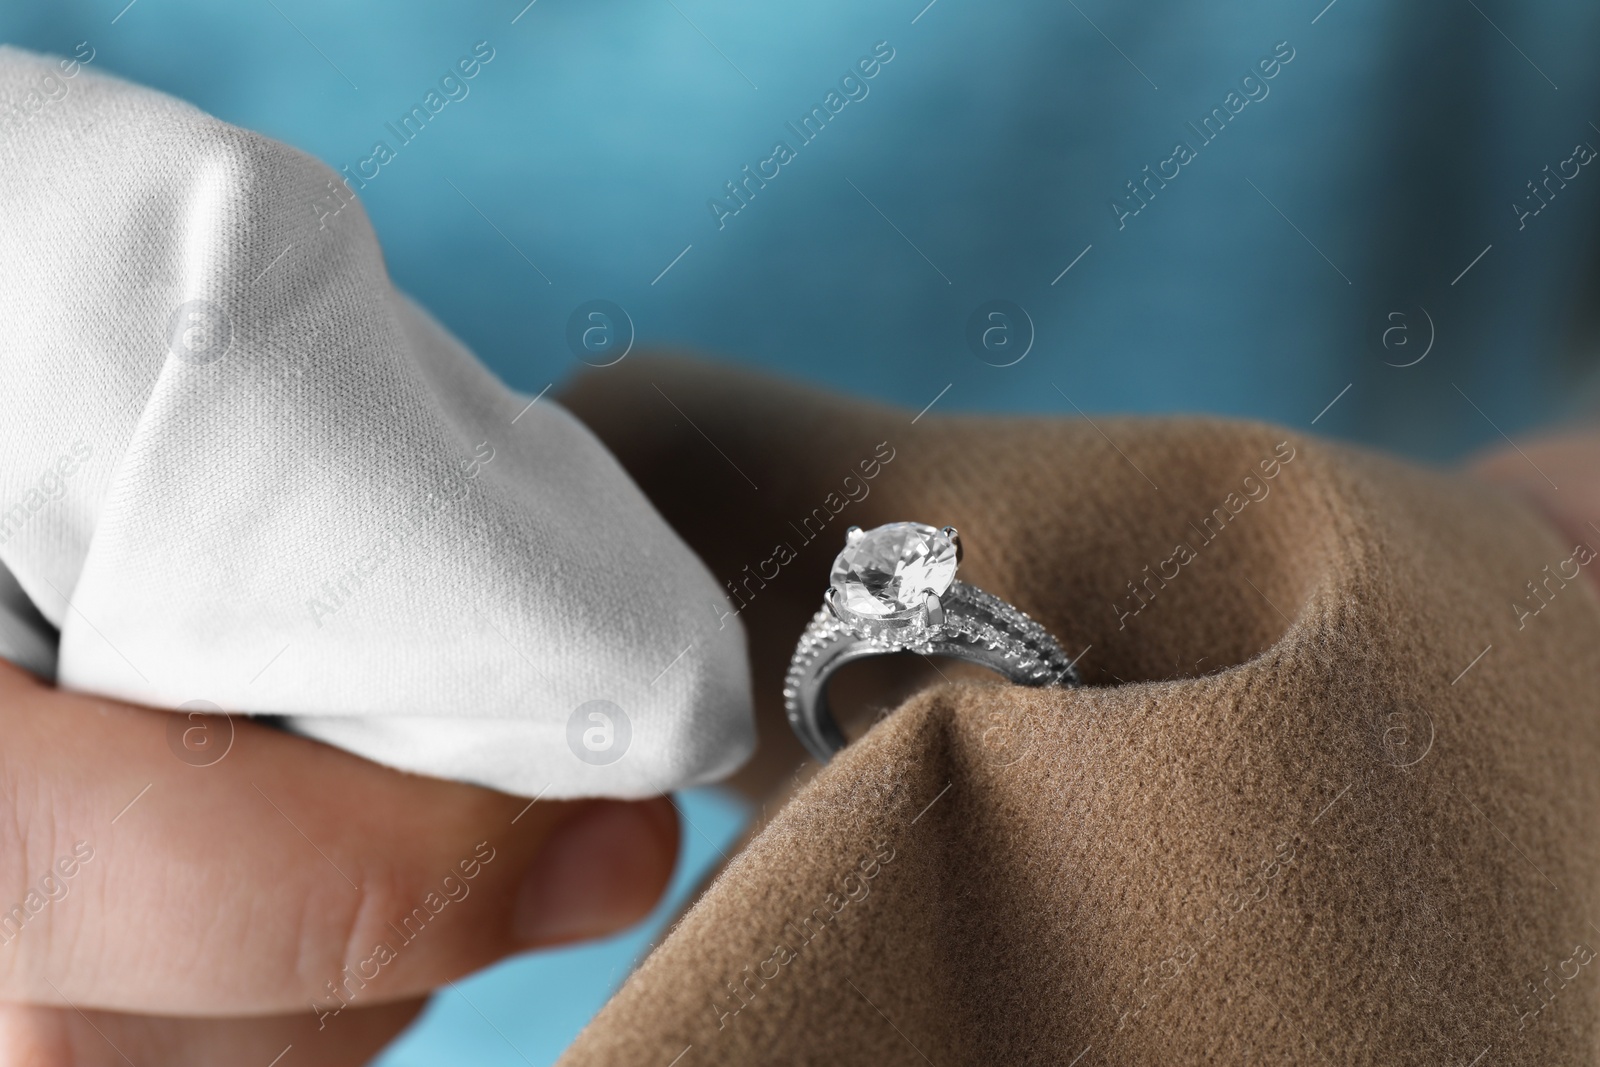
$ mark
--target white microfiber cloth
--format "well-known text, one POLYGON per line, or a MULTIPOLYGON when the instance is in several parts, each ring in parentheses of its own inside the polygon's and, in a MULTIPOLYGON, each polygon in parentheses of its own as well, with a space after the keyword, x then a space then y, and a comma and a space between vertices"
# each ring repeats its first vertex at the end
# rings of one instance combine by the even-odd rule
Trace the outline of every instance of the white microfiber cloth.
POLYGON ((218 121, 181 102, 94 72, 88 47, 66 60, 0 49, 0 655, 69 687, 154 706, 283 716, 288 728, 397 768, 543 797, 643 796, 719 778, 741 763, 754 745, 744 636, 712 578, 593 436, 555 402, 513 394, 389 281, 375 234, 357 202, 332 215, 316 206, 349 194, 330 169, 296 150, 218 121))

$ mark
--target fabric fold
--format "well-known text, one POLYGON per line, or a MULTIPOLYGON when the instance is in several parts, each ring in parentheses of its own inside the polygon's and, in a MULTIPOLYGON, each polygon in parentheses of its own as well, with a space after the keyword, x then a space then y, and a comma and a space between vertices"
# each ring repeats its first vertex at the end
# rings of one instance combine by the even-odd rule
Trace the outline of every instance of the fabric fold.
POLYGON ((796 555, 743 602, 757 684, 761 761, 742 776, 753 793, 783 779, 802 759, 781 718, 782 672, 848 526, 908 520, 957 526, 965 549, 961 576, 1021 606, 1078 656, 1088 687, 1045 691, 1005 685, 984 672, 902 656, 842 670, 830 689, 855 741, 770 816, 567 1051, 562 1064, 1075 1064, 1588 1062, 1600 1031, 1600 943, 1599 755, 1600 603, 1590 581, 1596 542, 1570 545, 1518 502, 1483 484, 1271 426, 1207 419, 1006 419, 938 416, 854 403, 774 380, 682 363, 638 362, 621 375, 581 379, 566 397, 736 591, 780 542, 796 555), (735 529, 682 476, 681 457, 703 445, 650 411, 654 386, 686 398, 683 410, 761 486, 735 529), (883 441, 895 458, 867 481, 858 463, 883 441), (810 542, 798 530, 819 507, 828 518, 810 542))

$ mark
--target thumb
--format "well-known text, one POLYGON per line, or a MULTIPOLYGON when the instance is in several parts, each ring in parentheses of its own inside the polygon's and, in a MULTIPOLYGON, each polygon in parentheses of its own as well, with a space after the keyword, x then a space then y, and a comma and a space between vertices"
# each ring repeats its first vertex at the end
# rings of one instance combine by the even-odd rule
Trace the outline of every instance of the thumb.
POLYGON ((610 932, 647 914, 669 878, 677 852, 677 818, 669 801, 532 802, 471 786, 397 773, 327 746, 244 720, 218 718, 206 727, 230 733, 210 766, 194 766, 170 740, 172 728, 194 729, 187 719, 54 690, 0 662, 0 803, 10 803, 12 816, 0 824, 0 1000, 167 1014, 208 1015, 316 1010, 321 1015, 417 995, 515 951, 610 932))

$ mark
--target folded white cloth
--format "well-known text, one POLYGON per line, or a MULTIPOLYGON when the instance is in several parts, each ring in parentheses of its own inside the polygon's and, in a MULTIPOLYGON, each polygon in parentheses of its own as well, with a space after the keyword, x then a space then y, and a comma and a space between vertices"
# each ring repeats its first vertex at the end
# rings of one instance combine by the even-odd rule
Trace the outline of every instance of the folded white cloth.
POLYGON ((533 404, 503 387, 453 337, 391 286, 372 228, 358 203, 328 212, 329 196, 351 199, 332 171, 304 154, 88 68, 91 51, 61 61, 0 47, 0 654, 68 686, 169 709, 204 700, 229 713, 283 715, 289 728, 394 767, 544 797, 649 795, 726 775, 754 744, 743 631, 722 612, 719 586, 588 431, 547 397, 533 404))

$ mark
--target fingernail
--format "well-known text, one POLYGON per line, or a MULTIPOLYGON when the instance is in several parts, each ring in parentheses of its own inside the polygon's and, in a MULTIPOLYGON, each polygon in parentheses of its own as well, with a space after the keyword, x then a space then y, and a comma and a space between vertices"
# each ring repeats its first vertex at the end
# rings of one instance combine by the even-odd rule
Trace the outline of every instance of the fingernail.
POLYGON ((608 934, 645 916, 655 904, 675 861, 675 815, 665 802, 596 801, 554 828, 519 890, 513 921, 513 935, 524 943, 542 945, 608 934))

